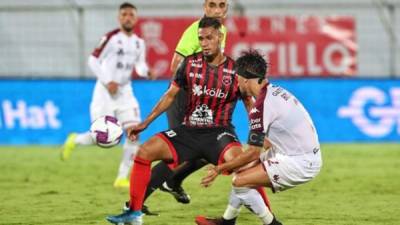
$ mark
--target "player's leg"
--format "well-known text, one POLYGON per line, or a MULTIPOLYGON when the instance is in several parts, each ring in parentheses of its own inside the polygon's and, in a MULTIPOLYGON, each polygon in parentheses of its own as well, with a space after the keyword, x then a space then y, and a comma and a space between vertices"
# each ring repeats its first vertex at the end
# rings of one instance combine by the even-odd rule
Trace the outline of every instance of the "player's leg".
MULTIPOLYGON (((139 147, 139 141, 132 141, 126 138, 123 147, 123 152, 122 157, 120 162, 117 176, 114 182, 114 187, 119 188, 129 187, 129 173, 133 163, 133 159, 137 152, 139 147)), ((116 112, 117 119, 119 120, 123 127, 126 134, 129 127, 137 125, 141 121, 140 116, 140 111, 138 107, 136 99, 132 99, 132 103, 130 104, 130 108, 126 109, 118 110, 116 112)))
POLYGON ((145 192, 151 176, 151 162, 158 160, 174 161, 176 158, 176 156, 174 160, 173 150, 165 140, 159 136, 154 136, 146 142, 140 146, 136 156, 134 160, 134 166, 133 164, 130 180, 130 209, 119 215, 106 217, 108 221, 115 224, 122 223, 129 223, 136 222, 141 223, 141 211, 143 203, 145 192))
POLYGON ((133 142, 126 138, 124 143, 123 146, 123 151, 121 159, 118 170, 118 173, 113 185, 117 188, 128 188, 129 186, 129 173, 131 169, 133 163, 133 159, 139 147, 139 143, 137 141, 133 142))
MULTIPOLYGON (((234 131, 229 129, 214 129, 209 131, 210 134, 206 141, 205 140, 203 146, 213 146, 202 150, 205 157, 210 163, 216 165, 225 161, 229 161, 233 159, 242 152, 242 148, 234 131)), ((241 203, 238 199, 233 198, 237 196, 231 196, 228 206, 229 211, 224 214, 222 218, 210 219, 212 218, 206 218, 203 216, 197 216, 195 221, 197 224, 204 225, 212 224, 215 225, 232 225, 236 223, 236 219, 240 211, 241 203)))
POLYGON ((259 217, 264 225, 280 225, 281 223, 277 221, 265 203, 259 192, 254 188, 265 186, 271 187, 269 178, 261 164, 255 166, 243 171, 240 173, 235 175, 233 179, 233 185, 228 204, 222 218, 206 218, 199 215, 196 219, 196 223, 200 225, 214 225, 218 224, 223 225, 233 225, 240 211, 242 205, 246 206, 249 210, 259 217))
POLYGON ((153 192, 159 188, 160 188, 161 191, 167 192, 173 195, 173 196, 177 201, 181 203, 186 204, 190 202, 190 196, 186 194, 186 192, 182 189, 180 185, 176 185, 172 186, 166 183, 171 180, 167 179, 169 178, 173 175, 176 170, 180 170, 180 168, 185 167, 187 163, 187 162, 182 163, 181 165, 172 171, 165 162, 159 162, 157 165, 152 168, 152 174, 153 174, 150 182, 149 187, 146 192, 146 196, 145 199, 150 196, 153 192))
MULTIPOLYGON (((190 196, 186 193, 182 187, 182 183, 184 179, 195 171, 196 171, 204 165, 198 162, 188 162, 182 166, 178 168, 173 172, 169 171, 171 174, 161 188, 161 190, 169 193, 173 195, 178 202, 186 204, 190 202, 190 196)), ((167 111, 168 124, 170 129, 180 126, 183 122, 184 116, 184 109, 186 105, 186 94, 185 90, 181 89, 178 93, 174 101, 167 111)), ((161 165, 159 166, 165 167, 165 165, 161 165)))
MULTIPOLYGON (((270 210, 269 200, 266 196, 264 189, 260 188, 266 184, 270 184, 269 179, 260 163, 259 165, 250 168, 239 173, 234 175, 232 192, 230 198, 236 199, 240 199, 242 204, 249 208, 249 210, 258 216, 264 224, 270 224, 275 220, 270 210)), ((239 209, 229 204, 224 214, 223 218, 228 220, 238 216, 239 209)), ((225 152, 224 157, 225 161, 229 161, 236 157, 242 151, 237 149, 239 147, 235 146, 233 148, 229 149, 225 152)))
POLYGON ((177 168, 169 179, 163 185, 164 190, 168 188, 168 189, 173 190, 179 194, 174 196, 175 197, 177 201, 185 204, 190 202, 190 196, 185 193, 181 187, 182 187, 182 183, 184 179, 194 172, 198 170, 208 164, 207 160, 201 159, 197 159, 197 160, 185 162, 181 167, 177 168))
POLYGON ((278 224, 269 208, 266 205, 260 193, 257 189, 264 186, 271 187, 271 183, 267 174, 262 164, 258 164, 255 166, 247 169, 239 173, 234 175, 233 180, 233 194, 241 200, 242 204, 246 206, 252 212, 258 216, 264 224, 278 224))
MULTIPOLYGON (((238 215, 240 210, 241 205, 247 205, 250 201, 256 206, 252 206, 258 216, 262 219, 266 216, 265 214, 269 215, 268 212, 270 213, 269 208, 269 202, 265 194, 264 190, 261 189, 257 190, 249 188, 240 188, 240 189, 233 187, 230 197, 230 200, 227 208, 221 220, 220 219, 220 224, 227 225, 231 225, 235 224, 238 215), (246 202, 243 201, 243 199, 251 199, 246 202), (238 205, 238 199, 240 200, 238 205)), ((220 163, 224 161, 229 161, 235 158, 242 152, 242 148, 233 130, 226 130, 218 135, 219 139, 217 146, 220 146, 217 152, 219 152, 218 161, 214 158, 212 162, 215 164, 220 163)), ((208 223, 200 223, 203 222, 211 222, 204 218, 200 221, 196 217, 196 223, 204 225, 208 223)))
MULTIPOLYGON (((85 131, 87 132, 79 133, 73 133, 69 134, 62 147, 61 155, 61 159, 65 161, 69 159, 72 153, 75 149, 78 146, 83 145, 81 146, 86 146, 95 144, 91 136, 89 131, 85 131)), ((114 115, 114 113, 108 105, 107 102, 100 102, 96 100, 98 98, 93 98, 90 107, 90 117, 92 122, 96 119, 102 116, 107 115, 114 115)))

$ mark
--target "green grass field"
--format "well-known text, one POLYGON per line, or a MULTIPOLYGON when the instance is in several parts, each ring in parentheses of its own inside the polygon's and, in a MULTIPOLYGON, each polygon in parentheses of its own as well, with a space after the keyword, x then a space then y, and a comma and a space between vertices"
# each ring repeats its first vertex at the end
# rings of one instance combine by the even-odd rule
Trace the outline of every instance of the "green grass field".
MULTIPOLYGON (((64 162, 59 161, 59 151, 56 147, 0 147, 0 225, 23 224, 39 224, 52 225, 75 224, 107 224, 104 216, 121 212, 122 202, 128 198, 128 190, 116 190, 112 186, 121 154, 120 148, 109 149, 87 148, 76 149, 70 161, 64 162)), ((309 183, 279 194, 272 194, 268 191, 275 214, 286 225, 354 225, 385 224, 396 225, 400 224, 400 144, 355 144, 343 145, 335 144, 333 145, 323 145, 324 168, 316 179, 309 183)), ((147 203, 151 209, 160 213, 159 217, 144 217, 145 224, 158 225, 186 225, 193 224, 195 215, 202 214, 217 216, 222 214, 226 206, 230 187, 230 177, 222 177, 210 188, 206 189, 199 187, 199 181, 205 171, 201 170, 186 180, 184 186, 192 198, 192 203, 188 205, 177 204, 171 196, 164 193, 156 192, 147 203)), ((237 224, 262 224, 245 209, 243 209, 237 224)))

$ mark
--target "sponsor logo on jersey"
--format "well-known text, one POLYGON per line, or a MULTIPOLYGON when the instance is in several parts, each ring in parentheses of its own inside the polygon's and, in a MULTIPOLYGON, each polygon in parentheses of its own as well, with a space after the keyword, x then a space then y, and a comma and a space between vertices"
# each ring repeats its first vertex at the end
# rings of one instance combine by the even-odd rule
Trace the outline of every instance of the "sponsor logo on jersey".
POLYGON ((191 65, 192 67, 201 68, 203 67, 203 64, 201 63, 191 63, 191 65))
POLYGON ((231 70, 226 68, 223 68, 223 72, 231 74, 236 74, 236 71, 235 70, 231 70))
POLYGON ((251 130, 255 130, 261 128, 262 128, 261 118, 253 118, 255 119, 250 119, 250 126, 251 130))
POLYGON ((189 60, 189 64, 190 63, 192 67, 202 68, 203 67, 202 58, 198 58, 200 59, 193 59, 189 60))
POLYGON ((222 79, 222 82, 226 85, 231 85, 232 83, 232 76, 230 75, 224 75, 222 79))
POLYGON ((213 97, 220 98, 227 98, 227 96, 228 94, 223 92, 221 89, 210 88, 210 89, 205 86, 197 85, 195 84, 192 89, 193 95, 197 96, 206 95, 213 97))
POLYGON ((250 114, 258 113, 260 111, 255 107, 254 107, 250 110, 250 114))
POLYGON ((205 104, 201 104, 203 105, 197 105, 195 109, 192 114, 192 115, 189 116, 189 121, 191 125, 209 125, 213 124, 213 113, 211 109, 205 104))
POLYGON ((190 75, 188 76, 193 78, 194 77, 195 78, 202 79, 202 74, 198 73, 195 73, 191 72, 188 74, 190 75))
POLYGON ((362 87, 354 91, 351 97, 350 97, 348 105, 340 107, 337 112, 339 117, 351 119, 352 123, 364 134, 371 137, 378 138, 384 137, 390 134, 394 131, 397 131, 397 134, 400 134, 400 87, 396 87, 390 88, 388 93, 378 88, 370 86, 362 87))

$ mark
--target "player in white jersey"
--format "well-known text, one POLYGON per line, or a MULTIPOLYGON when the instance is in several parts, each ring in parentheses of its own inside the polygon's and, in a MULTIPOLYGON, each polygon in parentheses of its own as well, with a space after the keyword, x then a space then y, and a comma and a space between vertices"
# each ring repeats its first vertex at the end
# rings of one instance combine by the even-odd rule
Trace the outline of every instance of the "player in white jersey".
MULTIPOLYGON (((137 21, 137 10, 135 6, 129 3, 122 3, 119 9, 119 19, 120 27, 106 34, 101 40, 100 44, 93 52, 89 58, 88 65, 97 78, 90 107, 90 115, 92 121, 101 116, 108 115, 112 115, 116 117, 122 125, 125 130, 129 127, 139 124, 141 122, 139 105, 133 93, 131 82, 131 77, 133 68, 139 76, 143 77, 154 78, 153 73, 149 69, 146 62, 146 48, 143 40, 133 33, 133 28, 137 21)), ((132 157, 136 152, 138 148, 138 143, 126 139, 122 149, 124 151, 120 165, 118 175, 114 183, 114 187, 129 187, 129 172, 133 162, 132 157)), ((94 144, 89 132, 78 134, 70 134, 63 147, 62 158, 64 160, 68 159, 76 145, 89 145, 94 144)))
MULTIPOLYGON (((223 217, 225 220, 238 216, 241 205, 249 206, 253 212, 260 216, 264 224, 281 224, 265 206, 260 199, 250 195, 252 191, 247 189, 263 186, 271 188, 273 192, 283 191, 309 181, 318 174, 322 165, 320 146, 316 130, 308 113, 299 100, 289 92, 283 88, 269 83, 265 76, 267 65, 262 56, 257 51, 249 51, 235 61, 239 80, 240 91, 246 95, 257 96, 256 102, 249 114, 250 124, 250 132, 248 140, 249 148, 233 160, 209 169, 207 176, 202 179, 202 186, 208 187, 220 173, 234 171, 238 172, 233 179, 233 188, 228 206, 223 217)), ((201 225, 208 225, 223 224, 221 219, 211 219, 198 216, 195 221, 201 225)))

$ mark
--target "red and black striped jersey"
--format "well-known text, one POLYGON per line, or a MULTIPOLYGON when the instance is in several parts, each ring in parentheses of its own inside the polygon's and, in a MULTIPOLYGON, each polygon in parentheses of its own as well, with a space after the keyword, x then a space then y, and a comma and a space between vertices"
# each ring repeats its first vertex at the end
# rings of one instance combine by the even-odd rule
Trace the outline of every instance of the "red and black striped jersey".
POLYGON ((180 66, 172 83, 172 84, 185 89, 187 94, 187 103, 185 109, 184 125, 194 127, 212 127, 231 126, 232 115, 237 102, 241 97, 238 84, 238 80, 234 68, 235 61, 227 56, 224 62, 217 66, 211 65, 207 63, 202 52, 186 57, 180 66))

